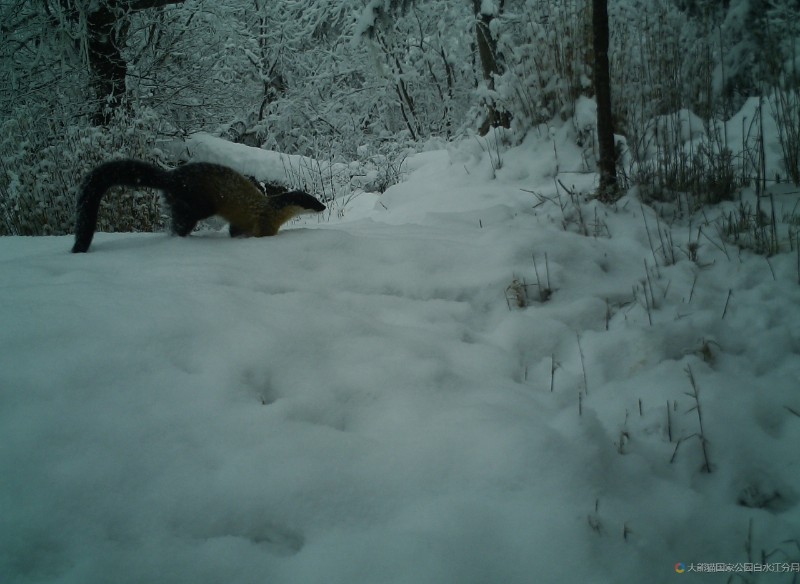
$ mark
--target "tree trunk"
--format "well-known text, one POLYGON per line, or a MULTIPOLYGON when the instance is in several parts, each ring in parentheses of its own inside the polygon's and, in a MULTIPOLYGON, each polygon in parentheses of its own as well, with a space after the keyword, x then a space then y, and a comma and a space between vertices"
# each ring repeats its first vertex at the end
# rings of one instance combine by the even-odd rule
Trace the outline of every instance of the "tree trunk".
POLYGON ((91 122, 96 126, 109 124, 115 110, 122 105, 125 93, 125 80, 127 72, 127 64, 120 50, 125 44, 129 22, 128 17, 132 12, 174 4, 181 4, 186 0, 107 0, 100 3, 96 9, 88 14, 87 23, 87 43, 91 85, 98 103, 91 122))
MULTIPOLYGON (((501 71, 497 56, 497 44, 491 32, 490 25, 495 15, 483 13, 481 9, 482 0, 472 0, 475 22, 476 42, 480 59, 483 78, 489 90, 494 90, 495 86, 494 79, 501 71)), ((499 110, 494 102, 486 102, 487 116, 479 131, 480 135, 485 135, 491 127, 496 127, 500 126, 508 128, 510 126, 511 116, 509 112, 499 110)), ((501 11, 503 2, 498 3, 501 11)))
POLYGON ((88 55, 92 88, 98 101, 93 118, 93 124, 98 126, 108 124, 115 110, 121 105, 125 92, 125 83, 127 64, 121 55, 120 48, 125 42, 124 30, 116 30, 117 19, 113 10, 113 6, 110 2, 100 6, 97 10, 88 15, 87 23, 88 29, 88 55))
POLYGON ((609 29, 607 5, 607 0, 592 0, 593 13, 594 65, 594 78, 597 106, 597 123, 599 154, 599 168, 600 180, 598 192, 598 196, 601 200, 612 201, 618 199, 618 189, 616 171, 616 159, 610 85, 610 73, 608 52, 609 44, 609 29))

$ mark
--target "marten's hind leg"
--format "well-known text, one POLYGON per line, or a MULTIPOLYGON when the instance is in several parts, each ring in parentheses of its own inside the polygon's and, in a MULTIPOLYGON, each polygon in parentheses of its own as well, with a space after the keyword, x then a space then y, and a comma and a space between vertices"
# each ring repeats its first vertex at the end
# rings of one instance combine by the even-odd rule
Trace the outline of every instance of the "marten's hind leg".
POLYGON ((182 237, 188 236, 194 229, 200 219, 194 211, 189 206, 176 202, 170 205, 172 218, 171 229, 172 233, 182 237))

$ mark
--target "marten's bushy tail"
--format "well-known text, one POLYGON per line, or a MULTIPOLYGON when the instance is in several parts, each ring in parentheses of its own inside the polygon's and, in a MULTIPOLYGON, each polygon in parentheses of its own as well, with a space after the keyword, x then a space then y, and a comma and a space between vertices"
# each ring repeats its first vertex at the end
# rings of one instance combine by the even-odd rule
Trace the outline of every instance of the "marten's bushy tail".
POLYGON ((75 242, 72 249, 73 253, 87 252, 96 229, 100 201, 107 190, 113 186, 137 186, 163 189, 169 187, 169 172, 149 163, 135 160, 118 160, 101 164, 91 171, 86 177, 81 187, 81 191, 77 203, 77 207, 75 231, 75 242))

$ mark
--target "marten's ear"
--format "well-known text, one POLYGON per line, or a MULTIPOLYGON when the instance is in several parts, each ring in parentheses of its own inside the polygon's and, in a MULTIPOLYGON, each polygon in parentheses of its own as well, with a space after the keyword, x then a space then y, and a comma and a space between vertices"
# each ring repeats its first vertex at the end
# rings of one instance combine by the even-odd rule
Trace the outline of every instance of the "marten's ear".
POLYGON ((265 195, 267 194, 265 186, 253 176, 246 176, 246 177, 261 193, 265 195))
POLYGON ((260 181, 253 176, 245 176, 252 184, 258 188, 261 193, 267 196, 273 196, 285 193, 289 190, 286 186, 275 182, 266 181, 264 182, 260 181))

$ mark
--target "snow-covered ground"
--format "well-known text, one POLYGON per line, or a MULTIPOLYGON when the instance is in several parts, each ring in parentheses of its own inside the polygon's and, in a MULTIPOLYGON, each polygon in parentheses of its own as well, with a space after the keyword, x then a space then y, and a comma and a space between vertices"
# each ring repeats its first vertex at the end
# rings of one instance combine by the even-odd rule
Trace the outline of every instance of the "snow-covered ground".
MULTIPOLYGON (((184 240, 161 234, 98 234, 88 254, 70 255, 70 237, 5 238, 0 241, 0 582, 7 583, 417 583, 796 582, 798 573, 738 573, 736 563, 800 563, 800 289, 796 251, 766 258, 738 250, 701 217, 669 223, 630 195, 611 208, 568 194, 590 189, 594 175, 567 173, 582 166, 567 127, 549 137, 534 133, 520 146, 498 155, 478 139, 408 158, 406 179, 381 195, 361 194, 338 216, 295 222, 274 238, 230 240, 224 232, 200 232, 184 240), (690 573, 723 562, 725 574, 690 573)), ((791 210, 798 195, 777 192, 775 206, 791 210)))

